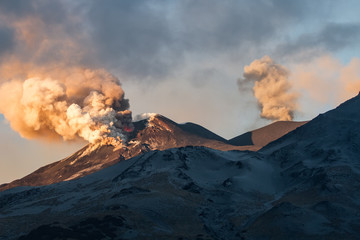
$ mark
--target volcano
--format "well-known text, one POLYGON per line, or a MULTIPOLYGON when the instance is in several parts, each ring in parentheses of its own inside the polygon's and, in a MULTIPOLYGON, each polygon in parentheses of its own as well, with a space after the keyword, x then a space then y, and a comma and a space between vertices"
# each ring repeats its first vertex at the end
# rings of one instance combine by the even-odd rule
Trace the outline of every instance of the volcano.
POLYGON ((152 114, 147 118, 134 123, 135 129, 129 135, 129 141, 126 145, 118 146, 89 144, 69 157, 57 162, 47 165, 20 179, 0 186, 0 191, 20 186, 37 186, 50 184, 79 178, 115 164, 122 160, 125 160, 153 150, 162 150, 190 146, 204 146, 210 148, 224 151, 233 150, 245 150, 256 151, 270 142, 282 136, 304 124, 306 122, 288 122, 284 121, 275 123, 263 128, 246 133, 228 141, 203 127, 199 125, 192 123, 179 124, 159 114, 152 114))
MULTIPOLYGON (((269 143, 257 151, 239 150, 247 146, 235 146, 218 136, 197 125, 191 124, 177 124, 161 115, 154 115, 148 119, 136 123, 136 129, 127 146, 119 148, 107 146, 88 146, 69 158, 56 163, 67 162, 62 167, 70 170, 80 162, 85 165, 93 159, 100 164, 110 164, 107 168, 86 171, 86 176, 80 177, 83 167, 73 172, 57 183, 44 186, 28 186, 16 187, 0 192, 0 239, 208 239, 358 239, 360 232, 359 222, 360 202, 360 112, 360 96, 356 96, 333 110, 323 114, 269 143), (194 146, 187 146, 190 141, 194 146)), ((89 163, 90 168, 97 165, 89 163)))

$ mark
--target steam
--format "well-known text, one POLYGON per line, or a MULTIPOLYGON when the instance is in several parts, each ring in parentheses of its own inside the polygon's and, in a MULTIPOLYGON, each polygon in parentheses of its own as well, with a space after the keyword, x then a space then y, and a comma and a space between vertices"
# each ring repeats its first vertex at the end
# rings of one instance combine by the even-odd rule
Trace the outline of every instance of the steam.
POLYGON ((73 68, 44 71, 39 70, 26 72, 27 77, 23 78, 16 76, 0 85, 0 111, 10 123, 13 129, 22 136, 30 139, 34 138, 57 139, 72 140, 80 137, 91 143, 96 143, 117 145, 126 140, 126 134, 133 129, 131 114, 128 101, 125 97, 118 79, 103 69, 92 70, 78 67, 73 68))
POLYGON ((286 68, 278 64, 274 63, 272 59, 268 56, 264 56, 263 58, 255 60, 249 65, 244 67, 244 79, 240 79, 238 82, 240 88, 243 88, 247 84, 254 84, 253 89, 254 96, 256 97, 259 106, 261 110, 261 117, 270 120, 282 120, 287 121, 292 120, 296 109, 297 94, 291 90, 291 85, 288 80, 289 71, 286 68))

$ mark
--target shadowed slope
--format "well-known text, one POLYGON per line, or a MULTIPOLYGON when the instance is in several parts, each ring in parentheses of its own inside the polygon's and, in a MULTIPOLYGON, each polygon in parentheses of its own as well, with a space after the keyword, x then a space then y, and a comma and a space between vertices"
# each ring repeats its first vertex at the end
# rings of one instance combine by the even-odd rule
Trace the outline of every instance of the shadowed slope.
POLYGON ((192 134, 195 134, 202 137, 207 139, 211 139, 226 143, 228 143, 227 140, 214 133, 203 127, 197 124, 196 124, 189 122, 188 123, 182 124, 178 124, 178 125, 182 130, 192 134))

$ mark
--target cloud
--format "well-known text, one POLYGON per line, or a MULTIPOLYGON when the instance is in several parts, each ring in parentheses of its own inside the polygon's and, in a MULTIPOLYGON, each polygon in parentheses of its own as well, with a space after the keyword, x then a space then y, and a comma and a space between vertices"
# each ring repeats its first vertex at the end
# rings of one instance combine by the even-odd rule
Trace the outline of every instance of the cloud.
MULTIPOLYGON (((336 52, 358 43, 358 22, 326 18, 329 8, 335 8, 336 4, 301 1, 274 0, 254 2, 250 1, 218 1, 214 0, 200 1, 110 1, 80 0, 74 1, 60 0, 8 1, 0 1, 0 18, 6 41, 0 47, 2 59, 0 70, 0 82, 12 77, 27 79, 31 69, 49 69, 68 68, 73 66, 94 69, 103 68, 117 76, 125 84, 137 84, 138 88, 149 89, 149 86, 157 86, 165 81, 191 81, 198 89, 205 84, 213 86, 226 85, 233 87, 235 80, 242 73, 238 66, 243 66, 265 54, 269 54, 279 61, 293 63, 298 59, 310 61, 330 51, 336 52)), ((141 92, 136 92, 132 94, 136 101, 141 92)))
POLYGON ((172 46, 175 41, 172 36, 171 27, 166 17, 166 7, 167 3, 164 1, 159 2, 155 1, 106 1, 92 1, 87 16, 91 27, 90 34, 96 51, 96 56, 99 62, 111 68, 115 68, 128 74, 143 78, 150 75, 155 76, 166 74, 167 69, 172 62, 176 62, 176 56, 171 54, 171 57, 165 57, 166 52, 173 51, 172 46), (165 7, 159 5, 163 3, 165 7))
POLYGON ((311 117, 313 117, 321 111, 325 111, 337 106, 339 104, 350 98, 354 97, 360 90, 360 59, 356 57, 351 59, 351 60, 348 64, 344 64, 332 55, 322 55, 310 61, 302 63, 298 63, 289 65, 291 72, 289 79, 293 86, 300 94, 299 101, 300 109, 306 114, 311 117))
POLYGON ((14 44, 15 39, 14 38, 14 32, 11 28, 5 27, 4 27, 0 25, 0 58, 5 53, 12 51, 14 44))
POLYGON ((304 33, 294 40, 279 44, 275 51, 277 56, 281 56, 289 58, 293 58, 299 61, 309 60, 315 56, 323 55, 327 52, 334 52, 342 50, 349 47, 357 45, 360 40, 360 22, 358 23, 328 23, 323 26, 320 30, 310 33, 304 33))
POLYGON ((26 1, 5 1, 0 2, 0 18, 7 28, 15 32, 15 39, 11 53, 21 59, 37 64, 62 62, 71 65, 84 65, 88 67, 105 68, 128 79, 150 84, 171 78, 186 65, 199 61, 209 61, 226 55, 225 61, 237 61, 242 66, 252 59, 268 54, 280 59, 284 56, 293 58, 307 51, 313 53, 318 48, 335 51, 342 48, 342 45, 355 44, 358 39, 355 33, 358 28, 357 23, 326 23, 320 32, 305 31, 293 40, 287 40, 290 32, 296 32, 298 23, 308 18, 318 23, 325 11, 312 1, 293 1, 275 0, 255 2, 247 1, 175 1, 113 1, 109 0, 99 1, 65 1, 55 0, 50 2, 42 0, 26 1), (313 7, 319 11, 312 11, 313 7))
POLYGON ((276 34, 280 26, 284 27, 297 19, 302 13, 301 8, 297 8, 295 3, 289 3, 286 1, 270 1, 258 3, 250 1, 246 2, 230 1, 221 2, 217 1, 181 1, 177 5, 179 20, 182 23, 180 27, 184 43, 192 50, 220 51, 227 50, 244 45, 252 44, 256 45, 262 42, 268 41, 268 39, 276 34))
POLYGON ((17 15, 17 16, 21 15, 25 15, 29 12, 34 12, 34 9, 32 4, 30 1, 24 0, 13 1, 9 0, 5 0, 0 2, 0 10, 2 14, 7 13, 5 14, 12 15, 17 15))
POLYGON ((16 61, 27 62, 33 65, 65 64, 70 65, 89 64, 88 58, 91 53, 86 35, 86 33, 81 29, 85 29, 84 24, 80 19, 80 14, 76 15, 72 5, 66 5, 64 1, 51 1, 51 2, 39 0, 31 1, 5 1, 0 2, 0 20, 4 26, 13 32, 12 47, 5 58, 2 58, 3 62, 16 61))
POLYGON ((203 57, 208 60, 227 53, 231 57, 247 60, 249 56, 267 51, 268 43, 308 13, 305 9, 305 5, 294 2, 272 0, 260 3, 231 1, 212 1, 181 1, 177 2, 161 1, 93 1, 87 6, 89 10, 84 15, 90 30, 88 34, 92 42, 92 47, 95 51, 95 57, 101 65, 111 69, 115 69, 125 75, 141 81, 150 80, 150 83, 170 78, 174 72, 184 67, 187 62, 199 60, 203 57))

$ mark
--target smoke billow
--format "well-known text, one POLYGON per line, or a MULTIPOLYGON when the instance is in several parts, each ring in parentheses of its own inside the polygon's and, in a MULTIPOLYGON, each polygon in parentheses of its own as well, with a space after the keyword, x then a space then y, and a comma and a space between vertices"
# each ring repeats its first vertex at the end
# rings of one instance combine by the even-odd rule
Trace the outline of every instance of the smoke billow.
POLYGON ((118 79, 103 69, 92 70, 78 67, 67 69, 61 69, 49 71, 45 71, 27 72, 27 76, 22 78, 14 77, 0 85, 0 111, 10 123, 13 129, 20 133, 24 138, 57 138, 61 137, 65 140, 71 140, 80 137, 92 143, 110 144, 115 145, 119 144, 126 139, 126 132, 132 131, 133 126, 128 100, 124 98, 124 93, 118 79))
POLYGON ((6 37, 6 49, 0 49, 0 113, 4 115, 13 129, 25 138, 54 139, 60 139, 69 140, 81 138, 91 143, 109 144, 116 145, 126 140, 127 132, 131 132, 133 127, 131 113, 128 109, 129 105, 128 100, 124 98, 124 92, 117 78, 103 69, 103 65, 99 64, 88 34, 84 29, 88 29, 81 19, 84 13, 80 11, 77 4, 67 4, 63 1, 55 1, 50 4, 46 2, 34 0, 20 5, 11 1, 0 2, 0 35, 6 37))
POLYGON ((264 56, 263 58, 255 60, 249 65, 244 67, 244 79, 240 79, 238 82, 240 88, 243 88, 245 84, 254 83, 253 90, 254 95, 256 98, 261 111, 261 117, 270 120, 292 120, 296 108, 297 94, 291 91, 291 85, 288 80, 289 71, 286 68, 278 64, 274 63, 272 59, 268 56, 264 56))

